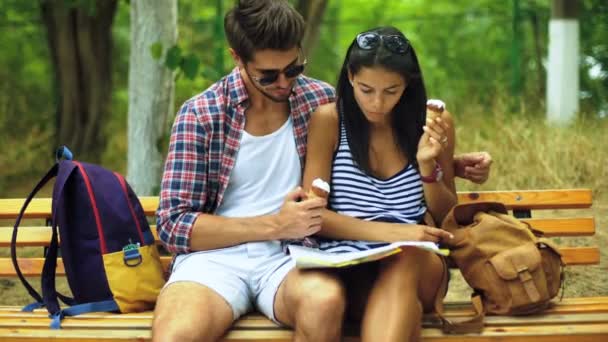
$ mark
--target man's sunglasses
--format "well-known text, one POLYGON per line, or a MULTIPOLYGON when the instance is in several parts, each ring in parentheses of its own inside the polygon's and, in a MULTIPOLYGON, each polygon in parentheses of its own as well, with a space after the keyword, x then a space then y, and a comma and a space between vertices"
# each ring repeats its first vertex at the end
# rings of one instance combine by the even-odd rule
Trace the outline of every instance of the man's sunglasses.
POLYGON ((394 53, 400 54, 404 54, 408 52, 410 45, 408 40, 401 36, 397 35, 381 35, 377 33, 373 32, 365 32, 357 35, 356 40, 357 45, 360 49, 365 50, 372 50, 378 48, 382 44, 389 50, 394 53))
POLYGON ((276 82, 280 74, 283 73, 286 78, 292 78, 296 77, 301 74, 304 70, 307 62, 305 58, 304 63, 300 64, 287 66, 284 70, 273 70, 265 71, 262 77, 251 76, 251 78, 257 82, 262 86, 267 86, 271 84, 276 82))

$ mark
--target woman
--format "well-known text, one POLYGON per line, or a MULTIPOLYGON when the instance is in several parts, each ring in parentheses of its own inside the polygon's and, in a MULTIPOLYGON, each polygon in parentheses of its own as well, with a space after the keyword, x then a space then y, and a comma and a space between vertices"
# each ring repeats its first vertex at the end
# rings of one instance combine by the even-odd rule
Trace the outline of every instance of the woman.
MULTIPOLYGON (((455 134, 451 116, 446 110, 434 117, 426 117, 426 93, 418 60, 410 43, 400 31, 392 27, 383 27, 359 34, 349 47, 337 85, 338 102, 320 107, 312 117, 309 129, 307 157, 303 181, 304 187, 309 187, 314 178, 331 179, 330 209, 323 213, 322 235, 330 240, 322 241, 319 248, 339 252, 366 249, 394 241, 413 240, 439 242, 451 236, 445 231, 425 225, 422 220, 429 214, 438 223, 456 202, 453 162, 455 134)), ((403 252, 380 261, 341 270, 348 290, 349 313, 351 318, 360 319, 362 341, 414 341, 419 339, 422 313, 432 308, 440 286, 445 279, 445 263, 439 255, 417 248, 406 248, 403 252)))

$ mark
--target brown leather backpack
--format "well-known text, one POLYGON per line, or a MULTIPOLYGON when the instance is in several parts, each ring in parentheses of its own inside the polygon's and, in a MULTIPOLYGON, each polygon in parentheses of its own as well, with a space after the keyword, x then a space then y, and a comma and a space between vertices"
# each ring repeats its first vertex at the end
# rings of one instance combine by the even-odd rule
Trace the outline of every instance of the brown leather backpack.
POLYGON ((454 238, 444 243, 450 250, 450 258, 457 265, 466 281, 474 290, 473 305, 478 315, 466 322, 454 323, 444 318, 442 305, 437 311, 444 324, 444 332, 464 332, 481 331, 484 313, 508 315, 522 315, 536 313, 546 308, 558 293, 563 279, 563 263, 559 251, 549 240, 537 237, 535 233, 540 234, 527 224, 509 215, 504 205, 496 202, 484 202, 458 205, 451 210, 443 221, 442 228, 453 234, 454 238))

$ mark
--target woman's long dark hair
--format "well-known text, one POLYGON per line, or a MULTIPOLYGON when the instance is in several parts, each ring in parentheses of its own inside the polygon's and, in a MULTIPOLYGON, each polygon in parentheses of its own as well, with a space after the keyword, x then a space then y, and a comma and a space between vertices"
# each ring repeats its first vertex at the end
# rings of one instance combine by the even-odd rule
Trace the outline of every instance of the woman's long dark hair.
MULTIPOLYGON (((370 50, 363 50, 358 47, 355 39, 348 48, 344 63, 338 79, 337 88, 337 106, 338 112, 345 125, 349 147, 355 162, 361 170, 372 175, 369 159, 369 146, 370 124, 362 112, 355 99, 353 88, 348 77, 348 70, 354 76, 364 67, 379 67, 398 73, 405 79, 407 86, 400 99, 393 110, 392 116, 394 133, 399 147, 405 154, 409 163, 416 165, 416 153, 419 140, 423 132, 422 128, 426 119, 426 103, 427 99, 421 70, 414 49, 410 46, 405 54, 399 54, 388 50, 384 44, 370 50)), ((384 35, 398 35, 406 38, 399 30, 393 27, 381 27, 366 31, 384 35)))

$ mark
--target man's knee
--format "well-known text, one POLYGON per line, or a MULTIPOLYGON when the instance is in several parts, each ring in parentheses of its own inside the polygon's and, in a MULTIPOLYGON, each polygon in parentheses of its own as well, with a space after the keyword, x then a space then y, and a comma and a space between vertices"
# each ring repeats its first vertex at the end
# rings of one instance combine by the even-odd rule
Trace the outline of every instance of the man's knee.
POLYGON ((153 341, 202 341, 201 337, 197 329, 194 329, 192 320, 188 319, 181 320, 179 319, 171 319, 162 321, 155 319, 153 326, 152 333, 153 341))
POLYGON ((173 283, 162 291, 158 299, 154 314, 154 319, 152 329, 152 336, 154 341, 213 341, 222 336, 232 323, 232 311, 228 304, 217 294, 210 289, 198 284, 186 282, 173 283))
POLYGON ((154 319, 152 327, 152 336, 154 341, 195 341, 199 340, 199 329, 195 327, 197 316, 193 316, 179 312, 179 308, 174 307, 172 308, 168 305, 157 305, 154 314, 154 319))
POLYGON ((337 276, 322 273, 318 273, 313 276, 309 277, 301 283, 301 290, 302 296, 299 301, 300 303, 298 312, 308 316, 312 313, 320 319, 327 319, 330 317, 341 319, 346 305, 346 292, 344 286, 337 276))

